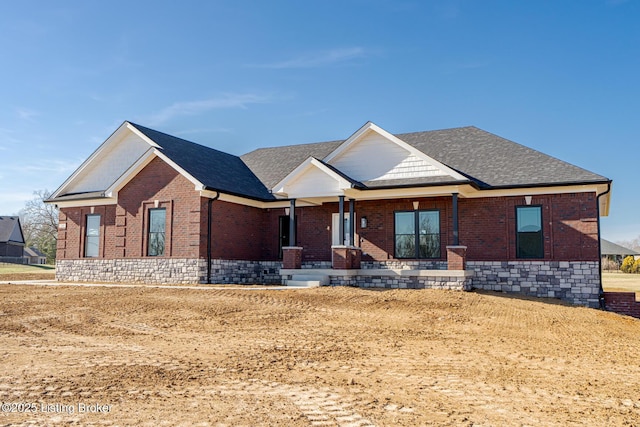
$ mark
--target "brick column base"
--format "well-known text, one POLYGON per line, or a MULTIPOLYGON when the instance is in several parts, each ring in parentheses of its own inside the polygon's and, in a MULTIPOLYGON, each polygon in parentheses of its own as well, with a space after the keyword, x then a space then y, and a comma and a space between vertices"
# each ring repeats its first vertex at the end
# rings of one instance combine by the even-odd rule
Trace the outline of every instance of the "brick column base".
POLYGON ((291 246, 289 247, 283 247, 283 269, 300 269, 302 265, 302 255, 303 247, 291 246))
POLYGON ((362 253, 361 248, 353 246, 332 246, 332 269, 360 269, 361 265, 361 255, 362 253))
POLYGON ((448 270, 465 270, 466 266, 466 254, 467 246, 447 246, 447 256, 448 270))

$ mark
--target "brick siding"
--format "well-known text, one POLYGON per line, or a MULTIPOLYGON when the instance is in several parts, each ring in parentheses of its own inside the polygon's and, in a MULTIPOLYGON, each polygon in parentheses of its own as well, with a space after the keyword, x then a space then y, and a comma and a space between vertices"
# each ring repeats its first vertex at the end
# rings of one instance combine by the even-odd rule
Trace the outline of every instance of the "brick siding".
POLYGON ((607 310, 637 318, 640 318, 640 303, 635 292, 604 292, 604 298, 605 306, 607 310))

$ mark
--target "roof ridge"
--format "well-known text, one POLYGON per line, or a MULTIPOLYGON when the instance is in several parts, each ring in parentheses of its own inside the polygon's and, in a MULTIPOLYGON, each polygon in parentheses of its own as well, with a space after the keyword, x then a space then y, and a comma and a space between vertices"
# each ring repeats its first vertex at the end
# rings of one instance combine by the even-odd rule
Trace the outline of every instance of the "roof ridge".
MULTIPOLYGON (((154 129, 129 121, 126 121, 130 124, 135 127, 146 135, 145 130, 147 131, 154 132, 173 139, 179 140, 179 141, 191 144, 218 152, 227 155, 240 158, 241 157, 209 146, 192 141, 183 138, 161 131, 154 129)), ((160 147, 164 150, 162 146, 160 147)))

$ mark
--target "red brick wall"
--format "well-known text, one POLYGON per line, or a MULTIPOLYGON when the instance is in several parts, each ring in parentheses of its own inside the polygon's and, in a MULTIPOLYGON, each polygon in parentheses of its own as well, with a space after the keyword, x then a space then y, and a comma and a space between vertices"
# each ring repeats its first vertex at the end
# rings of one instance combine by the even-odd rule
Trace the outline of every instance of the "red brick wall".
MULTIPOLYGON (((160 159, 155 159, 119 192, 118 206, 96 206, 93 212, 102 214, 100 258, 125 258, 146 256, 148 209, 157 206, 167 208, 167 228, 165 256, 194 258, 207 256, 207 219, 208 199, 200 197, 193 184, 160 159)), ((594 193, 575 193, 570 194, 534 196, 531 204, 543 206, 544 260, 598 261, 596 197, 594 193)), ((277 260, 279 253, 279 217, 286 214, 283 208, 260 209, 217 200, 212 205, 212 257, 225 259, 262 260, 277 260)), ((467 261, 503 261, 516 259, 516 238, 515 207, 525 205, 524 197, 507 197, 468 199, 459 197, 459 244, 467 246, 467 261)), ((446 246, 453 244, 452 207, 451 197, 417 198, 381 201, 356 201, 356 244, 362 247, 364 260, 392 260, 394 255, 394 211, 413 211, 413 202, 418 201, 420 210, 440 209, 441 241, 441 260, 446 260, 446 246), (359 221, 367 216, 367 227, 363 230, 359 221)), ((338 212, 338 202, 318 206, 297 208, 297 245, 304 248, 303 261, 331 261, 332 214, 338 212)), ((61 260, 83 258, 85 216, 92 212, 90 207, 61 209, 59 221, 67 226, 59 230, 58 255, 61 260)))
MULTIPOLYGON (((212 203, 212 227, 211 246, 213 259, 250 260, 268 260, 269 251, 265 246, 265 237, 269 234, 274 234, 274 239, 277 239, 277 221, 274 232, 266 228, 268 213, 261 209, 217 200, 212 203)), ((202 216, 201 220, 202 238, 203 246, 200 251, 201 257, 206 258, 207 211, 207 199, 203 198, 201 202, 202 216)))
POLYGON ((622 314, 638 318, 640 318, 640 302, 637 300, 635 292, 605 292, 604 294, 605 306, 607 310, 613 311, 622 314))
MULTIPOLYGON (((118 205, 97 206, 93 208, 94 213, 101 215, 99 258, 133 258, 147 255, 148 209, 154 207, 157 200, 159 208, 166 208, 166 218, 165 257, 176 257, 197 258, 200 244, 200 198, 193 184, 157 157, 118 193, 118 205)), ((60 222, 65 225, 59 229, 58 252, 58 259, 76 259, 84 257, 84 240, 86 221, 86 215, 91 213, 91 207, 61 208, 60 213, 60 222)))
MULTIPOLYGON (((596 197, 594 193, 573 193, 570 194, 534 196, 531 203, 542 206, 544 246, 544 260, 598 261, 596 197)), ((509 197, 466 199, 460 197, 459 202, 459 244, 467 247, 467 260, 490 261, 516 260, 516 206, 526 205, 523 197, 509 197)), ((360 238, 360 244, 364 253, 363 260, 394 260, 394 211, 413 210, 413 201, 419 201, 419 210, 440 209, 441 241, 441 260, 446 260, 446 246, 453 244, 452 204, 450 196, 439 198, 403 199, 381 201, 356 201, 356 243, 360 238), (367 216, 367 228, 361 230, 360 219, 367 216)), ((304 248, 303 261, 319 260, 329 261, 331 254, 331 214, 338 212, 338 203, 331 203, 320 206, 298 209, 298 245, 304 248)), ((345 211, 349 210, 345 202, 345 211)))
MULTIPOLYGON (((596 198, 594 193, 573 193, 567 194, 536 196, 532 198, 531 205, 542 205, 542 222, 544 241, 544 259, 561 261, 576 260, 598 261, 597 220, 596 198)), ((487 261, 508 260, 516 260, 516 206, 526 205, 523 197, 502 197, 489 199, 459 199, 459 213, 460 245, 467 245, 467 260, 487 261)))

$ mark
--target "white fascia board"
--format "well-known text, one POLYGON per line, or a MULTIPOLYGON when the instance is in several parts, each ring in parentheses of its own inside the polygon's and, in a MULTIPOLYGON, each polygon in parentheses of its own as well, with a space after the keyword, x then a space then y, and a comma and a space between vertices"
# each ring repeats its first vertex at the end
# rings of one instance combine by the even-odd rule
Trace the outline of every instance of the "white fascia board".
POLYGON ((600 194, 606 190, 606 185, 600 184, 581 184, 576 185, 548 186, 521 188, 515 188, 480 190, 476 190, 465 195, 465 197, 470 198, 495 197, 505 197, 518 196, 556 194, 579 193, 595 192, 596 194, 600 194))
POLYGON ((282 180, 272 188, 272 193, 279 195, 286 195, 288 194, 285 188, 288 184, 300 178, 310 169, 314 167, 318 169, 339 183, 339 189, 346 189, 351 188, 352 184, 347 180, 325 165, 313 157, 309 157, 291 172, 282 180))
POLYGON ((153 147, 157 148, 161 148, 156 142, 152 140, 143 133, 136 128, 135 126, 128 122, 124 122, 126 123, 128 129, 139 137, 153 147))
POLYGON ((474 190, 470 185, 447 185, 445 186, 421 187, 393 188, 389 189, 367 190, 351 189, 344 192, 345 196, 358 200, 382 200, 414 197, 431 197, 450 196, 455 193, 465 197, 474 190))
POLYGON ((204 190, 205 188, 204 184, 202 183, 182 168, 174 162, 157 148, 154 148, 153 151, 154 154, 165 162, 187 179, 194 184, 196 191, 204 190))
POLYGON ((455 179, 467 181, 467 178, 440 162, 434 159, 388 132, 372 122, 368 122, 346 140, 338 147, 322 160, 328 163, 345 151, 352 145, 364 136, 369 130, 377 133, 386 139, 396 144, 409 152, 413 155, 455 179))
POLYGON ((130 124, 125 121, 88 157, 71 175, 57 190, 52 193, 51 198, 55 198, 62 194, 65 188, 70 184, 85 170, 90 167, 92 162, 104 151, 111 145, 120 141, 122 137, 129 129, 130 124))
POLYGON ((121 189, 157 156, 154 154, 154 149, 150 148, 105 191, 105 195, 108 197, 114 197, 114 192, 117 198, 117 192, 121 189))
MULTIPOLYGON (((200 190, 200 196, 207 198, 214 198, 217 196, 219 200, 231 203, 247 206, 264 209, 290 208, 290 200, 286 199, 273 201, 261 201, 223 193, 216 194, 216 191, 206 190, 200 190)), ((296 207, 317 206, 321 205, 322 203, 315 200, 296 199, 296 207)))
POLYGON ((117 197, 89 199, 80 200, 58 201, 51 202, 59 208, 87 207, 92 206, 114 205, 118 203, 117 197))

